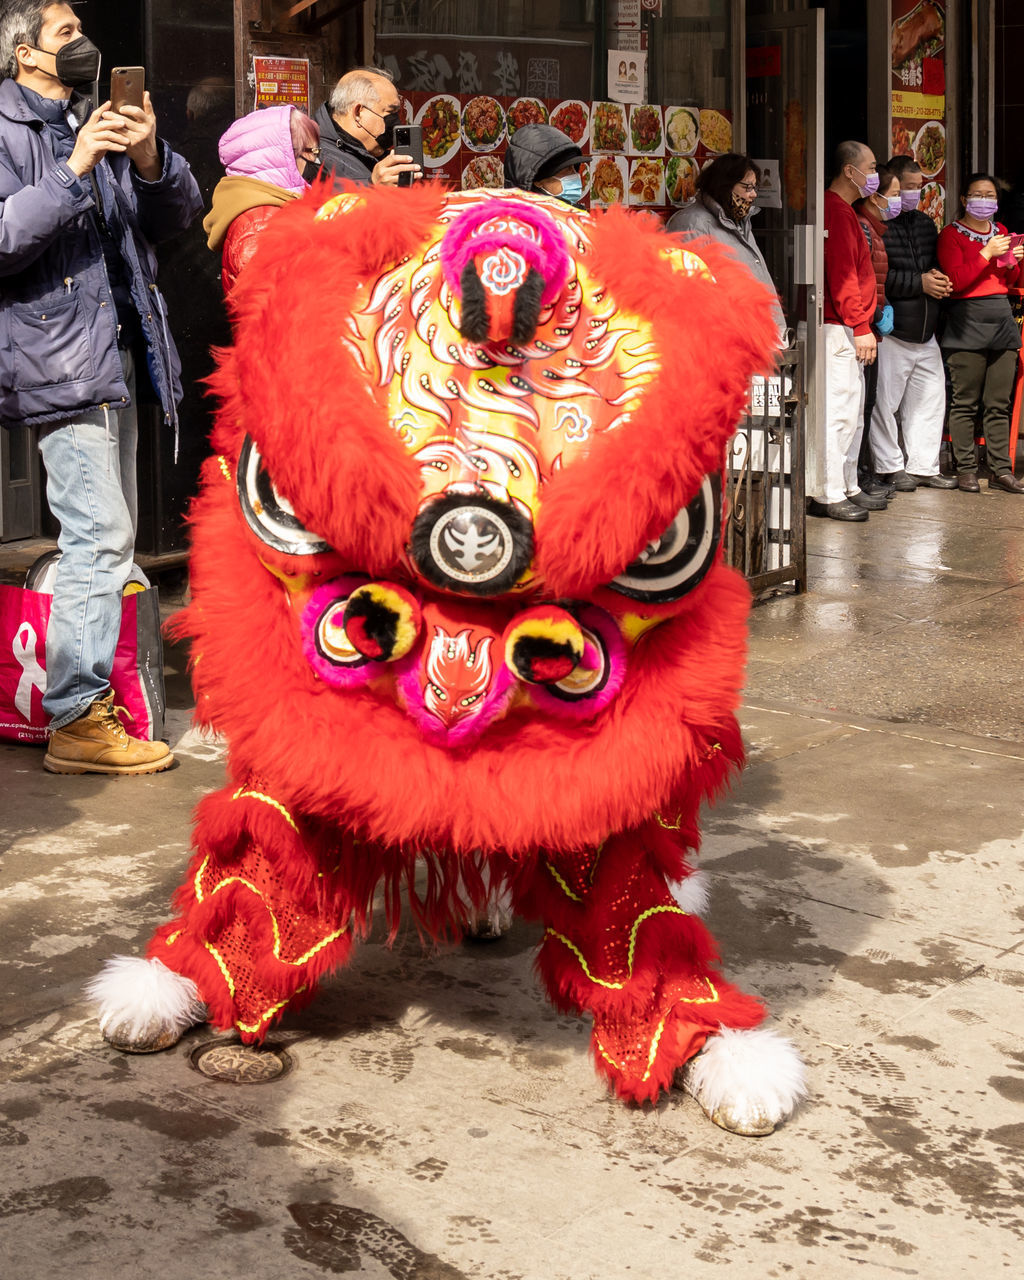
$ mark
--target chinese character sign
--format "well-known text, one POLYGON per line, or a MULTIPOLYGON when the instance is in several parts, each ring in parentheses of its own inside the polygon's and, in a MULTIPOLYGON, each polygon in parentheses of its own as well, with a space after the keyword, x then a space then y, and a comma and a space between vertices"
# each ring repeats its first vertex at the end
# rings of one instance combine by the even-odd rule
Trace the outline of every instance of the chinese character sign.
POLYGON ((271 105, 290 104, 306 113, 310 113, 310 80, 309 61, 305 59, 275 58, 255 56, 253 60, 255 95, 254 107, 258 108, 271 105))

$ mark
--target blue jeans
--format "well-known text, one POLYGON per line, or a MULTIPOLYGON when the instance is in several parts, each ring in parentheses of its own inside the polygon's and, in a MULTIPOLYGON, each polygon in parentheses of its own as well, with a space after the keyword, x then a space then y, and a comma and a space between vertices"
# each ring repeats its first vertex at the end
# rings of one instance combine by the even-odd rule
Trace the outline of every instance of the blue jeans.
POLYGON ((60 523, 60 551, 46 643, 47 688, 42 703, 55 731, 85 713, 93 701, 107 694, 121 621, 122 593, 132 567, 138 508, 136 466, 138 431, 133 357, 123 349, 120 353, 131 404, 84 413, 68 421, 41 429, 39 447, 47 474, 47 497, 50 510, 60 523))

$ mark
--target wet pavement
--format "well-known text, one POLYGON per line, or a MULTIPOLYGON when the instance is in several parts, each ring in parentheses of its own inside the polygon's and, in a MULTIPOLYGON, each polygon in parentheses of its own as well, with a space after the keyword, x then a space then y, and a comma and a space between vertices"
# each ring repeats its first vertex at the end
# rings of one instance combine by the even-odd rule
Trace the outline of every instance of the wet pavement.
POLYGON ((1024 805, 1024 624, 1024 500, 921 490, 862 525, 809 522, 811 594, 766 601, 753 614, 749 685, 742 717, 751 759, 732 796, 708 815, 702 864, 712 879, 711 923, 731 977, 767 998, 775 1026, 793 1038, 808 1061, 813 1098, 771 1137, 745 1140, 717 1129, 680 1093, 653 1109, 629 1109, 608 1099, 587 1058, 585 1025, 548 1007, 531 972, 537 930, 519 921, 500 943, 425 953, 406 931, 389 951, 378 936, 274 1037, 294 1066, 272 1084, 230 1084, 199 1075, 189 1058, 212 1034, 200 1027, 169 1053, 128 1059, 104 1047, 80 988, 111 952, 137 953, 165 912, 188 855, 190 809, 222 780, 222 751, 191 733, 179 654, 171 653, 172 738, 181 765, 168 774, 120 781, 44 775, 38 749, 0 746, 0 817, 3 1014, 0 1029, 0 1250, 4 1274, 35 1280, 63 1270, 81 1276, 394 1277, 398 1280, 595 1280, 626 1275, 794 1277, 872 1274, 936 1278, 1019 1274, 1024 1230, 1024 805))

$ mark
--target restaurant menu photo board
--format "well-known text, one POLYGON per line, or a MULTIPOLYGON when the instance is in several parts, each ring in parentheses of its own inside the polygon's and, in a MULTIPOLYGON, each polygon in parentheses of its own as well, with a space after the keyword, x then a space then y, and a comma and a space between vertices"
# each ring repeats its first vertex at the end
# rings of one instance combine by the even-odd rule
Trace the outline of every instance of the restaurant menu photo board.
POLYGON ((615 203, 652 210, 663 216, 695 199, 697 175, 714 157, 733 148, 730 113, 711 108, 520 96, 413 92, 403 97, 404 118, 422 126, 426 174, 462 189, 503 186, 503 160, 508 141, 518 129, 532 123, 549 123, 570 137, 592 161, 585 167, 583 207, 604 207, 615 203))
POLYGON ((892 0, 891 65, 892 155, 912 155, 921 169, 924 179, 920 209, 932 217, 939 229, 944 225, 946 207, 945 6, 937 0, 892 0))

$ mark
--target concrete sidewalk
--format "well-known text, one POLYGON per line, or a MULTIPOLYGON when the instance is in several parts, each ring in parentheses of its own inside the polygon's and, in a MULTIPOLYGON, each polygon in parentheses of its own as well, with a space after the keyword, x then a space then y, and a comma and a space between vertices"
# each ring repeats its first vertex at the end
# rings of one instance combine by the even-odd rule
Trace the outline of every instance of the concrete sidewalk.
POLYGON ((732 797, 707 816, 703 863, 713 882, 711 921, 730 977, 763 996, 808 1061, 814 1098, 770 1138, 745 1140, 717 1129, 680 1093, 653 1109, 629 1109, 608 1099, 586 1056, 587 1027, 548 1007, 530 970, 538 931, 520 921, 501 943, 425 954, 409 932, 389 952, 377 936, 275 1038, 295 1063, 277 1082, 246 1086, 208 1079, 190 1066, 190 1053, 212 1035, 200 1027, 169 1053, 128 1059, 104 1047, 80 989, 111 952, 138 952, 165 913, 188 856, 190 809, 222 776, 221 752, 187 731, 188 695, 172 677, 173 738, 181 766, 168 775, 117 781, 44 775, 37 750, 0 746, 3 1013, 0 1034, 0 1256, 4 1275, 34 1280, 54 1275, 317 1277, 336 1274, 402 1280, 585 1280, 632 1276, 832 1277, 866 1273, 935 1278, 1020 1274, 1024 1225, 1024 897, 1024 678, 1024 503, 1006 495, 927 491, 902 496, 864 526, 810 522, 811 595, 763 603, 753 615, 750 679, 742 720, 751 761, 732 797))

